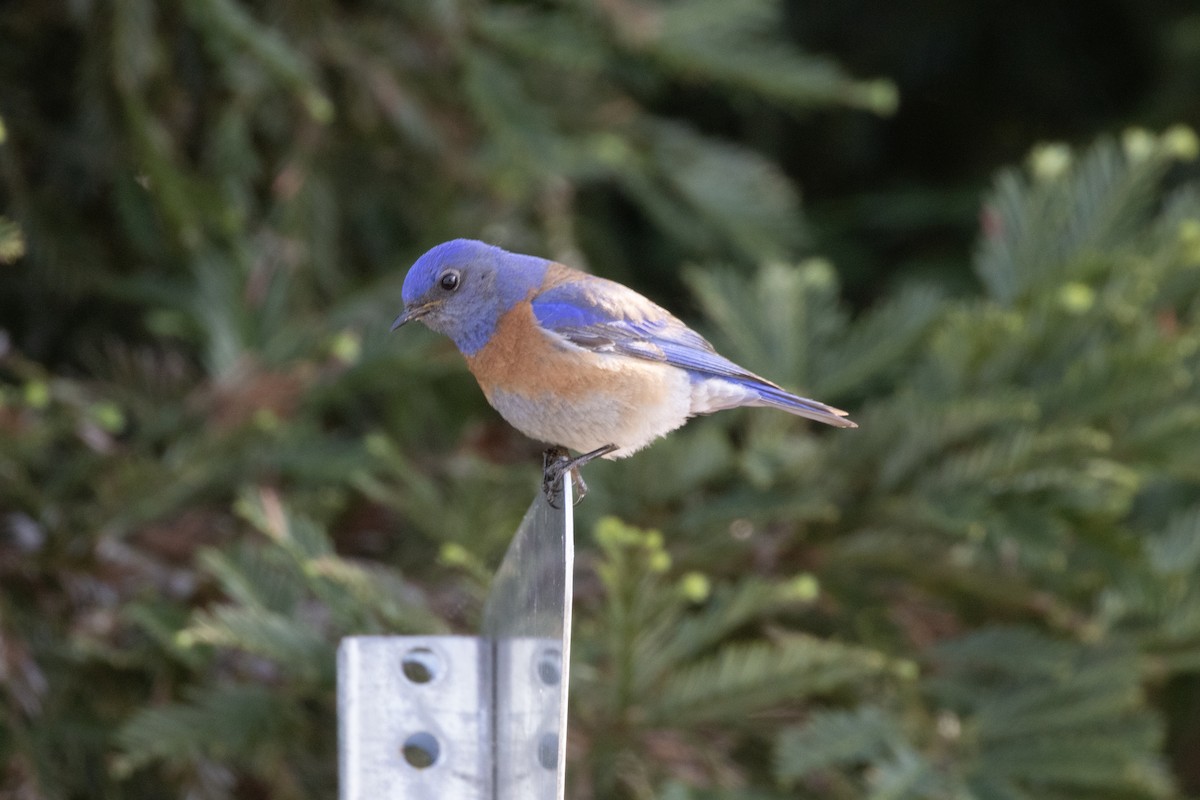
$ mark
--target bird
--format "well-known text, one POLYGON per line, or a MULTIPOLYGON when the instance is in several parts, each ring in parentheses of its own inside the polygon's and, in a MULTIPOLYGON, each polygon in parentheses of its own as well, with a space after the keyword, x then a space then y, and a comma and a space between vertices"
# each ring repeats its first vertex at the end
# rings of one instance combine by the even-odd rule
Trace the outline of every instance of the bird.
POLYGON ((544 452, 543 488, 552 505, 563 475, 569 472, 579 500, 586 491, 579 469, 595 458, 616 459, 627 457, 697 416, 742 406, 770 407, 839 428, 857 428, 844 410, 794 394, 720 355, 706 339, 659 305, 622 284, 539 257, 514 253, 478 240, 456 239, 432 247, 417 259, 406 274, 401 291, 403 308, 391 326, 392 332, 414 320, 452 339, 491 406, 517 431, 552 446, 544 452))

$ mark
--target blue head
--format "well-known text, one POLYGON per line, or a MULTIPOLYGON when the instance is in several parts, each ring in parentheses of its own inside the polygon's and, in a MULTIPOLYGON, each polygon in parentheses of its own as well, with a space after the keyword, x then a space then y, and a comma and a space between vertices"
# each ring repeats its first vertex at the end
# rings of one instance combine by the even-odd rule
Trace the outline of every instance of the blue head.
POLYGON ((484 346, 494 332, 500 317, 542 283, 548 262, 542 259, 510 253, 502 249, 476 240, 456 239, 436 246, 420 257, 407 273, 402 290, 404 309, 392 326, 393 330, 414 319, 419 319, 430 328, 451 338, 461 352, 469 356, 484 346))

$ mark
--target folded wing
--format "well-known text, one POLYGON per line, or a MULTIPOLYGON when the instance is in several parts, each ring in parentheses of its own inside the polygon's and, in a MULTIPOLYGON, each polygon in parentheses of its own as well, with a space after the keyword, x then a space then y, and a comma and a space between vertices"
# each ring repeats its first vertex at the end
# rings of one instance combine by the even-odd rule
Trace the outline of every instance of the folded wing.
POLYGON ((576 346, 599 353, 608 353, 664 363, 687 370, 706 397, 723 398, 706 404, 701 413, 743 405, 769 406, 838 427, 857 427, 845 417, 847 413, 823 403, 791 394, 777 385, 749 371, 717 353, 710 343, 665 310, 624 286, 599 278, 588 278, 559 284, 534 297, 532 303, 534 315, 543 328, 576 346), (699 386, 709 381, 719 381, 731 384, 726 391, 712 391, 713 386, 699 386))

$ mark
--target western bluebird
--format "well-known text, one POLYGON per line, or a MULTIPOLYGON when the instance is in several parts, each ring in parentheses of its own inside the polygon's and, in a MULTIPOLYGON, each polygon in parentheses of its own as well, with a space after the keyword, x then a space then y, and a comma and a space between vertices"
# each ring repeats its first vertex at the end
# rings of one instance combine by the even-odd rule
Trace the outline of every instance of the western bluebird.
POLYGON ((557 446, 546 453, 545 489, 551 495, 559 478, 568 470, 578 482, 578 467, 597 457, 624 458, 680 426, 693 416, 741 406, 767 406, 841 428, 857 427, 842 410, 794 394, 720 356, 709 342, 664 309, 625 286, 540 258, 512 253, 479 241, 459 239, 437 245, 419 258, 407 274, 402 289, 404 308, 391 330, 416 319, 453 340, 491 405, 511 424, 529 437, 557 446), (564 447, 584 454, 566 461, 564 447))

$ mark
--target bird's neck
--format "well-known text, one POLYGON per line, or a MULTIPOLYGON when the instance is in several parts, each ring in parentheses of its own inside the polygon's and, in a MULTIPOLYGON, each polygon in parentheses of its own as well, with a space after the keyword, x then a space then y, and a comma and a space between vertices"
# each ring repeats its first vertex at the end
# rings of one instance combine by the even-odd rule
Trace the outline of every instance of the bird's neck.
POLYGON ((474 315, 469 322, 459 327, 452 337, 455 345, 462 354, 469 357, 474 355, 488 343, 498 324, 498 316, 492 313, 474 315))
POLYGON ((473 356, 486 345, 494 334, 501 318, 519 303, 529 300, 541 287, 546 277, 547 269, 552 262, 535 257, 508 254, 508 259, 492 290, 477 308, 472 309, 468 317, 460 321, 452 337, 458 349, 466 356, 473 356))

